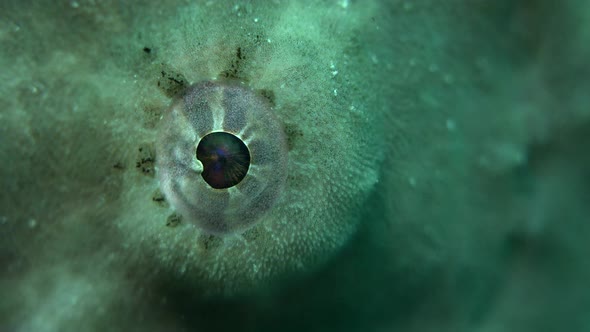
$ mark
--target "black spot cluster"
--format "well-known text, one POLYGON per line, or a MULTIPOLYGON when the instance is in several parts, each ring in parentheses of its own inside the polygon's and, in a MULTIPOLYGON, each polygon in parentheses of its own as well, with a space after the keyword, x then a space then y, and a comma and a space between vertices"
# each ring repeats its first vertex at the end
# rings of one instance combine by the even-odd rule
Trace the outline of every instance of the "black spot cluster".
POLYGON ((275 106, 275 96, 274 91, 266 89, 262 89, 264 90, 259 90, 259 92, 263 97, 267 99, 272 106, 275 106))
POLYGON ((241 47, 237 47, 235 55, 236 56, 234 60, 232 61, 230 65, 230 69, 224 71, 221 75, 222 76, 226 78, 236 79, 240 78, 240 73, 241 69, 242 61, 246 59, 246 58, 241 47))
POLYGON ((178 226, 181 222, 182 220, 182 216, 178 214, 174 213, 168 217, 166 222, 166 226, 170 227, 174 227, 178 226))
POLYGON ((157 82, 157 85, 163 93, 169 97, 173 97, 184 91, 188 83, 183 75, 169 68, 162 64, 162 68, 160 72, 160 76, 157 82))
POLYGON ((152 201, 158 205, 159 206, 164 207, 168 207, 168 204, 163 193, 159 190, 159 189, 155 191, 152 196, 152 201))
POLYGON ((284 126, 285 133, 287 138, 287 143, 289 151, 290 150, 296 145, 298 140, 302 137, 303 137, 303 131, 295 124, 289 123, 285 123, 284 126))
POLYGON ((138 149, 138 155, 136 163, 136 168, 141 171, 145 175, 154 176, 155 158, 155 153, 152 147, 145 145, 147 146, 140 146, 138 149))

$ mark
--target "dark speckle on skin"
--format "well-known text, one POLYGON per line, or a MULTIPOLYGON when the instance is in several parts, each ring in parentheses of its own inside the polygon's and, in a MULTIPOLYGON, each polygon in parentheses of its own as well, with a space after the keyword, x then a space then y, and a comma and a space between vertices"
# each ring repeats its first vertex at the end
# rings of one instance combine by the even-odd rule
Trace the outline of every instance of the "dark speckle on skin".
POLYGON ((155 152, 154 148, 150 145, 143 145, 138 148, 138 155, 136 161, 136 167, 139 171, 145 175, 150 176, 154 176, 155 152))
POLYGON ((288 149, 290 150, 294 147, 297 142, 299 138, 303 137, 303 132, 296 124, 288 123, 284 123, 284 128, 287 140, 288 149))
POLYGON ((167 219, 166 224, 167 227, 175 227, 179 225, 181 223, 182 219, 181 215, 174 213, 175 214, 171 214, 167 219))
POLYGON ((167 96, 171 98, 181 93, 186 87, 188 83, 185 77, 180 73, 162 63, 157 84, 158 88, 167 96))
POLYGON ((271 90, 265 89, 259 91, 261 95, 267 99, 272 106, 275 106, 275 95, 273 91, 271 90))
POLYGON ((163 207, 167 207, 168 205, 167 201, 166 201, 165 197, 162 192, 159 189, 155 191, 152 196, 152 201, 158 205, 159 206, 163 207))
POLYGON ((242 48, 241 47, 237 47, 235 55, 237 57, 230 64, 228 69, 222 72, 221 75, 223 77, 233 79, 242 79, 244 78, 239 76, 241 76, 242 61, 246 59, 242 48))

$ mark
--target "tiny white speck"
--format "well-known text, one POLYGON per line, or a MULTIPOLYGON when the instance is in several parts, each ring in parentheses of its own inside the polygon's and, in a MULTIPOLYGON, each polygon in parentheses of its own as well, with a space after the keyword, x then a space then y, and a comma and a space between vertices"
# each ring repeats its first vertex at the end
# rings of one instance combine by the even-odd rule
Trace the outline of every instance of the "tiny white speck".
POLYGON ((285 87, 285 83, 282 83, 280 86, 281 89, 284 89, 285 87))
POLYGON ((257 23, 259 20, 259 18, 254 18, 254 22, 257 23))
POLYGON ((266 42, 271 43, 272 42, 270 38, 266 40, 268 41, 266 42))
POLYGON ((335 70, 333 71, 332 72, 332 76, 334 77, 339 73, 337 72, 339 71, 335 70))
POLYGON ((72 1, 70 4, 71 7, 74 8, 79 8, 79 3, 76 1, 72 1))
POLYGON ((34 219, 29 219, 28 222, 29 229, 30 227, 31 229, 36 227, 37 223, 38 222, 34 219))
POLYGON ((451 119, 447 119, 446 122, 446 128, 450 131, 454 131, 456 128, 456 123, 451 119))
POLYGON ((340 2, 339 0, 339 5, 343 8, 345 9, 348 8, 349 4, 349 1, 347 0, 341 0, 340 2))
POLYGON ((333 92, 334 96, 337 96, 338 93, 336 88, 335 90, 334 88, 333 92))
POLYGON ((377 56, 375 54, 371 54, 371 60, 374 64, 378 64, 379 61, 378 60, 377 56))
POLYGON ((335 65, 333 61, 330 61, 330 69, 335 69, 335 65))

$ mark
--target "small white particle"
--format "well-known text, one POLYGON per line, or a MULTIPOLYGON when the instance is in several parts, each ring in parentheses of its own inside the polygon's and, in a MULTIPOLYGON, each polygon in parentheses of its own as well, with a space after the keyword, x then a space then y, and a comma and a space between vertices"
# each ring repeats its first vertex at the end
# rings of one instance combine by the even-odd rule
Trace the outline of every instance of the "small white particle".
POLYGON ((333 92, 334 96, 337 96, 338 93, 336 88, 335 90, 334 88, 333 92))
POLYGON ((332 72, 332 76, 334 77, 339 73, 337 72, 339 71, 335 70, 333 71, 332 72))
POLYGON ((257 23, 259 20, 259 18, 254 18, 254 22, 257 23))
POLYGON ((450 131, 454 131, 456 128, 456 123, 451 119, 447 119, 446 122, 446 128, 450 131))
POLYGON ((378 64, 379 61, 378 60, 377 56, 375 54, 371 54, 371 60, 374 64, 378 64))
POLYGON ((272 42, 270 38, 266 40, 268 41, 266 42, 271 43, 272 42))
POLYGON ((29 228, 33 229, 34 228, 36 227, 37 223, 38 222, 34 219, 30 219, 29 218, 28 223, 29 228))
POLYGON ((345 9, 348 8, 349 4, 349 1, 347 0, 340 0, 339 3, 340 6, 345 9))

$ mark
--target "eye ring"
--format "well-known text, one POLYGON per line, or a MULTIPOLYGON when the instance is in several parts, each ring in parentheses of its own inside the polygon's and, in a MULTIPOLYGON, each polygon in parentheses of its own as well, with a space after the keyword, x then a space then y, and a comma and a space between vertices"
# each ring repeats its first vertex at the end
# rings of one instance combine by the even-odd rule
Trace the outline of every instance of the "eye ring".
POLYGON ((184 94, 175 99, 161 121, 156 147, 158 174, 162 191, 173 207, 188 221, 198 226, 204 233, 222 235, 243 231, 256 223, 275 203, 283 189, 287 173, 287 145, 283 128, 266 99, 241 83, 206 81, 189 86, 184 94))

